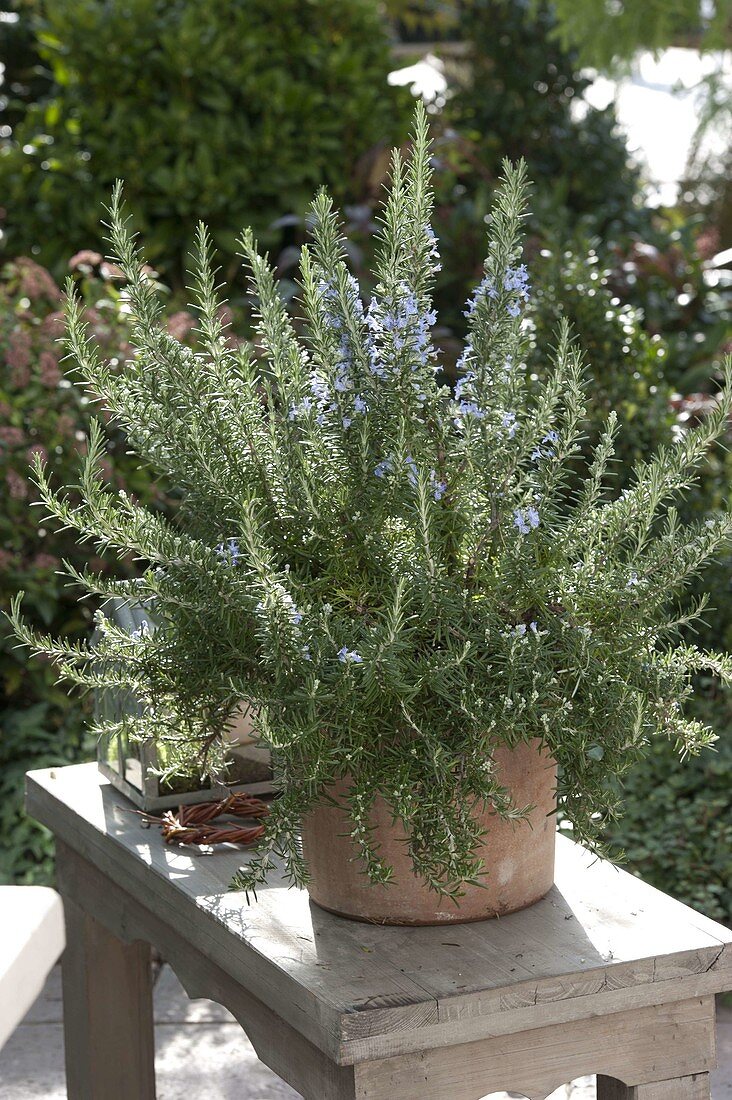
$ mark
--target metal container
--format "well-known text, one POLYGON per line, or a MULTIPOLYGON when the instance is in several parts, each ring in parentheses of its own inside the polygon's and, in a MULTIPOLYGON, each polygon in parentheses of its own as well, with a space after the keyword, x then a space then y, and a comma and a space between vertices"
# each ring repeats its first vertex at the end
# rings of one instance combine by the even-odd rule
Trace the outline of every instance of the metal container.
MULTIPOLYGON (((180 805, 216 801, 232 793, 245 792, 260 796, 273 793, 272 769, 268 750, 258 744, 253 734, 246 710, 240 708, 225 736, 229 740, 227 777, 194 790, 174 790, 162 785, 156 772, 160 763, 157 748, 153 739, 137 742, 117 733, 104 735, 99 739, 97 755, 99 769, 111 783, 143 811, 155 814, 180 805)), ((131 634, 144 629, 153 634, 158 625, 143 602, 134 602, 120 597, 107 600, 102 610, 108 619, 131 634)), ((140 713, 141 706, 132 693, 119 689, 105 689, 96 693, 95 706, 98 719, 118 720, 123 714, 140 713)))

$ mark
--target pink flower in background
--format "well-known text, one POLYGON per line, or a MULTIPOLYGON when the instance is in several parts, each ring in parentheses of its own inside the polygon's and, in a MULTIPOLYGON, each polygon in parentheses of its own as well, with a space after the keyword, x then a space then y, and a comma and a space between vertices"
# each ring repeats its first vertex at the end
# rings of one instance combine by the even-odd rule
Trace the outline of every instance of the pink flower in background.
POLYGON ((29 366, 31 354, 31 338, 29 333, 23 329, 15 328, 10 336, 6 353, 6 363, 12 372, 22 371, 29 366))
POLYGON ((27 481, 16 471, 11 469, 6 472, 6 479, 11 499, 21 500, 27 498, 29 491, 27 481))
POLYGON ((46 553, 38 553, 32 560, 31 564, 33 568, 41 570, 54 570, 59 567, 60 563, 58 558, 46 553))
POLYGON ((190 312, 183 310, 173 314, 168 318, 167 325, 167 331, 175 340, 184 340, 196 325, 196 319, 190 312))
POLYGON ((0 573, 8 569, 15 562, 15 555, 9 551, 0 548, 0 573))
POLYGON ((63 335, 64 329, 64 314, 60 311, 54 311, 46 316, 43 320, 40 327, 43 334, 53 340, 57 340, 63 335))
POLYGON ((26 441, 25 433, 22 429, 14 426, 4 426, 0 428, 0 443, 9 448, 22 446, 26 441))
POLYGON ((103 262, 103 256, 94 250, 84 249, 76 253, 69 261, 68 265, 71 270, 80 270, 85 273, 89 273, 95 267, 99 265, 103 262))
POLYGON ((73 417, 68 414, 63 414, 56 420, 56 429, 59 435, 63 437, 73 436, 76 427, 76 423, 73 417))
POLYGON ((12 368, 10 375, 10 384, 16 389, 21 391, 26 389, 30 381, 30 368, 27 366, 12 368))
POLYGON ((62 296, 61 292, 49 272, 34 261, 26 257, 21 257, 16 262, 15 266, 20 278, 20 293, 33 301, 40 298, 47 298, 53 301, 58 301, 62 296))
POLYGON ((107 281, 116 280, 124 280, 125 277, 122 268, 115 264, 104 261, 100 267, 100 273, 102 278, 107 281))
POLYGON ((38 454, 42 462, 46 462, 48 459, 48 453, 46 448, 42 445, 37 443, 28 448, 26 455, 29 465, 33 463, 35 454, 38 454))
POLYGON ((50 351, 42 352, 39 359, 39 371, 41 383, 46 387, 51 389, 56 387, 61 377, 61 373, 58 366, 57 358, 50 351))

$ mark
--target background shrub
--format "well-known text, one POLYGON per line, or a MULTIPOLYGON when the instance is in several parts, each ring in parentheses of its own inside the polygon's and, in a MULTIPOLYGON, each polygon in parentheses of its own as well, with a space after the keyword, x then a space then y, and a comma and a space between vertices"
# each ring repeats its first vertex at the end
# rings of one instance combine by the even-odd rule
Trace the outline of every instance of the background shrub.
POLYGON ((438 161, 436 230, 441 239, 444 270, 438 285, 439 315, 461 333, 464 327, 460 311, 471 281, 479 279, 484 245, 484 224, 503 158, 526 160, 532 186, 529 231, 543 235, 571 237, 579 231, 612 240, 646 224, 648 216, 641 200, 639 171, 632 163, 612 106, 601 112, 582 100, 590 81, 580 74, 576 52, 560 46, 555 36, 556 25, 551 5, 530 0, 472 0, 462 6, 457 35, 468 43, 468 62, 454 70, 451 92, 442 115, 436 148, 438 161))
POLYGON ((459 33, 469 44, 469 65, 449 104, 449 118, 464 138, 472 138, 481 169, 492 179, 497 179, 503 158, 526 159, 534 189, 532 204, 535 220, 542 223, 546 206, 573 219, 589 218, 596 229, 608 235, 644 216, 638 199, 639 171, 631 164, 623 135, 619 131, 613 107, 598 111, 581 100, 591 81, 580 73, 577 53, 558 44, 553 6, 528 0, 473 0, 463 5, 459 33))
POLYGON ((618 300, 611 285, 611 272, 588 242, 579 242, 577 250, 545 249, 532 262, 533 291, 530 316, 533 329, 529 370, 543 371, 548 348, 554 344, 560 318, 567 318, 582 348, 590 378, 586 455, 597 440, 609 413, 614 410, 624 427, 617 441, 615 458, 610 469, 617 489, 631 481, 633 464, 652 455, 659 445, 670 441, 675 417, 671 404, 672 391, 665 377, 667 347, 659 335, 650 336, 644 329, 641 311, 618 300))
POLYGON ((729 924, 732 919, 732 706, 729 692, 722 692, 714 680, 705 680, 697 685, 697 695, 690 709, 693 716, 713 725, 719 737, 714 749, 706 749, 699 757, 680 761, 669 742, 660 739, 652 745, 649 756, 629 772, 623 781, 624 816, 607 832, 606 839, 615 851, 625 850, 628 860, 628 868, 647 881, 714 918, 729 924))
POLYGON ((669 385, 682 394, 715 388, 714 375, 721 375, 721 363, 732 335, 732 261, 723 257, 715 259, 719 234, 697 217, 684 221, 677 211, 656 213, 644 232, 617 241, 608 259, 613 269, 609 281, 614 294, 641 309, 644 328, 651 334, 662 335, 667 348, 664 375, 669 385))
MULTIPOLYGON (((4 267, 0 281, 0 490, 4 504, 0 512, 0 610, 6 610, 15 591, 25 589, 27 607, 37 625, 65 636, 83 636, 89 633, 93 608, 77 602, 78 593, 56 574, 63 557, 82 569, 86 564, 103 565, 87 544, 79 546, 69 533, 56 531, 47 539, 39 510, 30 506, 38 498, 28 469, 33 451, 39 450, 47 457, 57 483, 72 484, 78 479, 78 457, 85 444, 90 408, 86 396, 63 375, 59 366, 59 338, 62 332, 61 291, 47 271, 24 257, 4 267)), ((86 713, 78 695, 70 698, 50 664, 33 659, 15 645, 4 624, 0 631, 0 680, 3 689, 0 742, 0 881, 45 881, 50 870, 50 844, 47 832, 24 815, 22 807, 25 770, 64 763, 95 753, 84 732, 86 713)), ((101 256, 86 252, 74 260, 75 273, 89 308, 88 319, 107 356, 120 359, 128 354, 124 299, 115 288, 114 269, 100 262, 101 256)), ((123 438, 110 426, 106 472, 112 484, 160 507, 167 505, 165 497, 146 471, 127 458, 123 438)), ((180 313, 169 321, 181 335, 190 322, 180 313)))
POLYGON ((401 140, 406 132, 409 93, 386 85, 390 62, 387 38, 377 5, 368 0, 222 0, 203 11, 193 0, 48 0, 36 20, 38 53, 54 75, 49 95, 30 105, 0 155, 0 190, 6 210, 6 255, 28 253, 56 269, 76 248, 99 245, 99 214, 117 176, 125 178, 127 195, 149 247, 150 257, 174 286, 182 281, 196 219, 206 220, 225 259, 231 259, 240 228, 252 223, 270 245, 280 239, 282 225, 273 235, 270 224, 281 215, 302 213, 318 185, 328 184, 340 202, 348 199, 355 164, 375 145, 401 140))

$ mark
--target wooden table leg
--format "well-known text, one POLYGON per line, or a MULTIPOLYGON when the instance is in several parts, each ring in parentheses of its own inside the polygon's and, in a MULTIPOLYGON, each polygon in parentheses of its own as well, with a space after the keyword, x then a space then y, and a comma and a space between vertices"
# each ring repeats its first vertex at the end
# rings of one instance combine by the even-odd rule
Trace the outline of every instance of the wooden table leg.
POLYGON ((67 934, 67 945, 62 961, 64 1024, 68 1100, 155 1100, 154 1056, 154 1036, 150 947, 142 942, 124 943, 82 910, 69 897, 64 897, 67 934))
POLYGON ((632 1086, 628 1086, 611 1078, 598 1075, 597 1082, 597 1100, 710 1100, 710 1091, 709 1074, 703 1073, 671 1080, 632 1086))

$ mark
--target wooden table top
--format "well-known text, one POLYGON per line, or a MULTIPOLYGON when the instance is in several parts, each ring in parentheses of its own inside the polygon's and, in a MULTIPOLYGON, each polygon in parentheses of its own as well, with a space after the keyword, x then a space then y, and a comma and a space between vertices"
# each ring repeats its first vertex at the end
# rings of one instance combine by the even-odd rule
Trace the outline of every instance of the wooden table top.
POLYGON ((384 927, 353 922, 328 914, 310 903, 307 893, 273 881, 249 904, 242 893, 227 890, 233 874, 248 856, 241 849, 220 849, 208 855, 166 845, 157 829, 144 827, 130 803, 110 786, 92 763, 28 773, 28 812, 142 905, 167 921, 197 949, 342 1065, 347 1064, 650 1005, 688 999, 732 988, 732 932, 606 862, 597 860, 565 837, 558 837, 556 883, 546 898, 524 911, 486 922, 428 928, 384 927))

